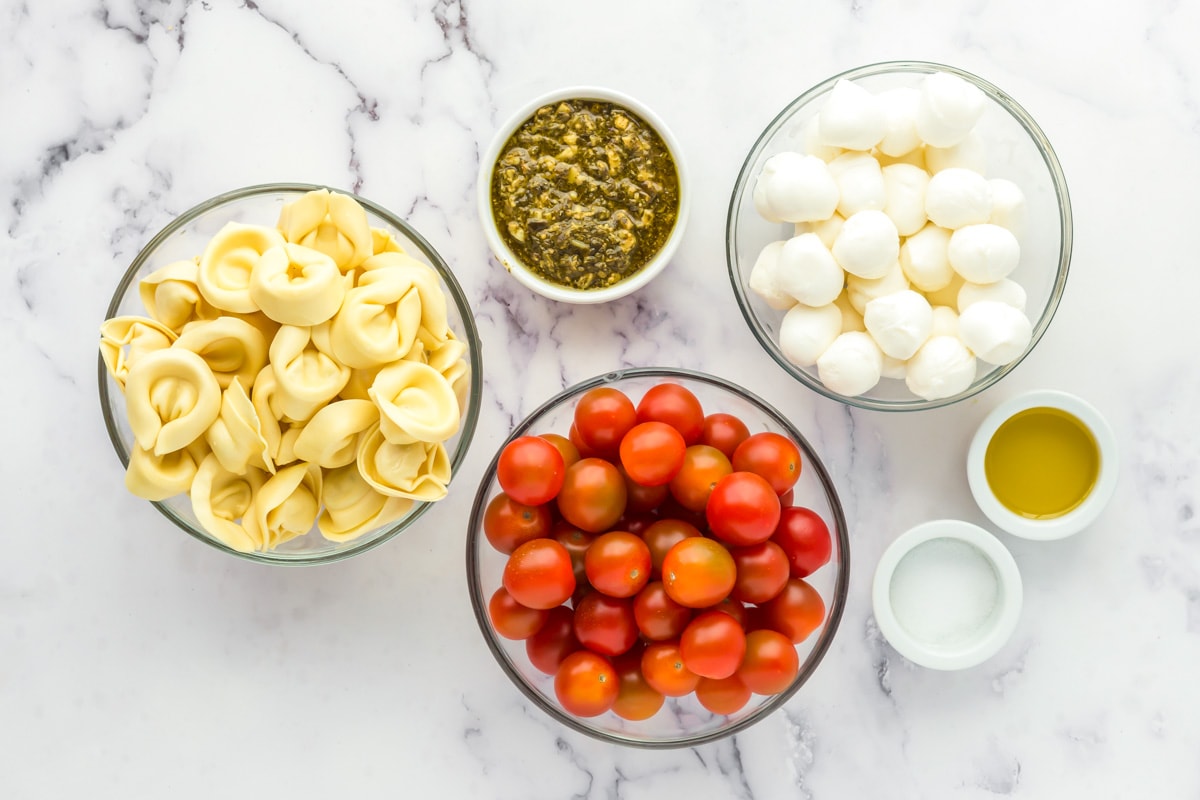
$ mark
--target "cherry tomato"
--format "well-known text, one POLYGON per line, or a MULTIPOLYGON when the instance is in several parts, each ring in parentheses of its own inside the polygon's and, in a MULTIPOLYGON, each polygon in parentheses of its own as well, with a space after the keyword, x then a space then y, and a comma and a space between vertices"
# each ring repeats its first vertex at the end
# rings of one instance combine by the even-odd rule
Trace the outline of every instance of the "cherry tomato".
POLYGON ((820 594, 810 585, 802 579, 791 579, 777 597, 760 607, 759 623, 765 627, 779 632, 786 636, 794 643, 799 643, 805 639, 823 623, 825 616, 825 606, 820 594))
POLYGON ((637 406, 636 417, 638 422, 656 421, 665 423, 676 429, 683 437, 687 445, 697 444, 702 434, 704 415, 700 402, 691 391, 677 384, 663 383, 655 386, 648 390, 637 406))
POLYGON ((573 571, 575 575, 577 587, 587 583, 587 579, 584 562, 586 551, 595 538, 592 534, 579 530, 565 521, 561 521, 553 527, 553 538, 561 544, 567 551, 571 558, 573 571))
POLYGON ((638 420, 632 401, 621 391, 611 387, 597 387, 586 392, 577 402, 574 413, 574 424, 581 439, 592 449, 606 456, 616 456, 622 439, 638 420))
POLYGON ((728 614, 745 630, 749 629, 748 624, 750 619, 750 615, 744 603, 732 597, 726 597, 718 603, 704 609, 704 611, 713 610, 728 614))
POLYGON ((552 675, 556 673, 560 664, 567 655, 580 649, 581 646, 574 635, 573 626, 573 611, 565 606, 560 606, 549 610, 545 624, 534 634, 526 640, 526 654, 532 665, 545 674, 552 675))
POLYGON ((768 540, 754 545, 732 548, 730 552, 734 560, 737 573, 735 585, 731 593, 732 598, 748 603, 760 604, 771 600, 781 592, 790 577, 790 569, 787 556, 782 548, 773 541, 768 540))
POLYGON ((575 590, 576 584, 569 553, 561 544, 552 539, 536 539, 520 546, 513 552, 505 566, 503 574, 503 585, 518 603, 533 609, 551 609, 567 601, 575 590))
POLYGON ((608 656, 615 656, 627 652, 638 639, 638 630, 632 600, 609 597, 597 591, 586 595, 575 607, 573 624, 576 638, 583 646, 594 652, 608 656))
POLYGON ((618 470, 609 462, 596 458, 584 458, 567 469, 563 485, 557 497, 557 505, 564 518, 573 525, 587 532, 599 533, 609 529, 624 512, 627 497, 624 480, 618 470))
POLYGON ((627 511, 649 512, 659 507, 669 496, 669 490, 666 485, 648 486, 638 483, 631 478, 623 467, 618 467, 625 480, 627 498, 626 505, 627 511))
POLYGON ((650 578, 651 558, 649 550, 642 539, 626 531, 611 531, 596 538, 585 555, 585 568, 590 584, 599 591, 612 597, 632 597, 646 585, 650 578))
POLYGON ((559 451, 564 461, 564 468, 569 466, 579 460, 581 456, 578 448, 573 444, 569 438, 553 433, 540 434, 540 438, 544 439, 554 445, 559 451))
POLYGON ((651 687, 643 675, 641 669, 642 652, 632 651, 613 660, 613 664, 618 676, 619 692, 611 710, 618 716, 629 721, 639 721, 648 719, 658 712, 666 701, 664 695, 651 687))
POLYGON ((548 617, 548 610, 532 609, 524 606, 517 602, 505 588, 501 587, 491 596, 488 607, 489 617, 496 633, 505 638, 515 640, 524 640, 535 634, 545 623, 548 617))
POLYGON ((676 544, 686 538, 693 537, 701 537, 701 533, 693 524, 677 519, 669 518, 655 521, 642 533, 642 537, 647 545, 651 555, 653 574, 661 574, 662 565, 667 553, 676 544))
POLYGON ((647 585, 634 598, 633 607, 637 628, 646 639, 653 641, 661 641, 679 638, 692 616, 692 610, 677 603, 670 598, 661 582, 655 581, 647 585))
POLYGON ((742 471, 751 472, 765 478, 777 495, 783 494, 794 486, 800 476, 802 467, 801 454, 796 444, 786 437, 773 432, 762 432, 752 435, 740 444, 731 459, 734 471, 742 471))
POLYGON ((694 691, 701 677, 693 673, 684 666, 678 642, 670 642, 656 642, 647 646, 642 656, 641 669, 647 683, 655 690, 668 697, 682 697, 694 691))
POLYGON ((669 485, 672 496, 686 509, 696 512, 704 512, 711 491, 719 480, 732 472, 732 467, 728 458, 717 449, 706 445, 694 445, 686 448, 684 462, 669 485))
POLYGON ((619 451, 622 465, 633 481, 645 486, 666 486, 682 466, 686 447, 683 436, 674 428, 664 422, 650 421, 636 424, 621 440, 619 451))
POLYGON ((781 510, 778 496, 767 481, 754 473, 744 472, 734 472, 720 480, 713 489, 706 508, 706 517, 712 534, 730 545, 743 546, 765 541, 773 534, 779 521, 781 510))
POLYGON ((799 672, 799 657, 792 642, 781 633, 769 629, 752 631, 746 635, 746 649, 744 658, 736 673, 741 680, 752 692, 763 695, 779 694, 791 686, 799 672))
POLYGON ((746 636, 742 628, 729 614, 719 611, 705 611, 690 621, 680 638, 680 649, 684 664, 692 673, 709 678, 725 678, 735 673, 746 651, 746 636))
POLYGON ((690 608, 702 608, 716 604, 726 597, 733 588, 736 578, 735 564, 728 550, 717 541, 701 537, 689 537, 675 544, 668 552, 663 562, 662 575, 664 586, 669 596, 678 603, 690 608))
POLYGON ((557 448, 545 439, 534 436, 523 436, 514 440, 504 447, 497 462, 496 477, 503 491, 518 502, 528 505, 540 505, 548 502, 556 496, 562 485, 565 469, 563 457, 557 448))
POLYGON ((616 701, 620 686, 615 669, 605 658, 586 650, 573 653, 565 658, 555 674, 554 684, 556 697, 564 709, 570 714, 581 717, 593 717, 608 711, 616 701))
POLYGON ((722 679, 714 679, 704 678, 698 684, 696 690, 696 696, 701 705, 714 714, 729 715, 735 713, 743 708, 750 699, 751 691, 736 674, 722 679))
POLYGON ((714 447, 731 459, 738 446, 749 437, 750 433, 747 427, 740 419, 733 415, 725 413, 713 413, 704 418, 700 443, 714 447))
POLYGON ((551 527, 551 515, 548 506, 530 506, 519 503, 502 492, 491 500, 485 512, 483 527, 485 536, 493 547, 500 552, 509 555, 521 545, 529 541, 549 536, 551 527))
POLYGON ((579 455, 580 459, 589 458, 600 457, 601 453, 597 450, 586 443, 580 434, 576 426, 572 424, 569 430, 568 436, 568 440, 576 449, 579 455))
POLYGON ((782 511, 779 523, 771 539, 782 548, 790 563, 791 577, 798 578, 807 577, 829 561, 832 553, 832 541, 828 527, 822 518, 810 509, 802 507, 786 507, 782 511))

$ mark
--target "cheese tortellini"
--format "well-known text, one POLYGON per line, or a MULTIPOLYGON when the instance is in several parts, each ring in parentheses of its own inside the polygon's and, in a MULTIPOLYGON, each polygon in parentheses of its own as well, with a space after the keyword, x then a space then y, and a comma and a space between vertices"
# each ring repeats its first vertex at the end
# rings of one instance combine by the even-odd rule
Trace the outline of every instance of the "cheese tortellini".
POLYGON ((112 380, 123 391, 133 440, 125 482, 130 493, 157 502, 188 492, 196 521, 213 539, 240 553, 309 546, 311 535, 340 545, 406 517, 416 504, 444 498, 452 472, 446 442, 458 432, 470 385, 466 348, 449 327, 447 302, 438 272, 407 254, 388 229, 370 227, 366 212, 352 197, 319 189, 284 205, 275 228, 232 221, 219 230, 198 257, 171 262, 139 281, 138 293, 148 316, 117 316, 101 325, 101 354, 112 380))

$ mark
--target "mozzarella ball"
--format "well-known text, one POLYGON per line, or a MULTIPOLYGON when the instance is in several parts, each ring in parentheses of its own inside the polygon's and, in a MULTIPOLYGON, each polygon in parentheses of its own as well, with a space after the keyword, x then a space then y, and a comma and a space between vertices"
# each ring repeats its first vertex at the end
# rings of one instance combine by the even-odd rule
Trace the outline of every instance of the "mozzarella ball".
POLYGON ((924 142, 935 147, 951 147, 962 141, 970 132, 983 114, 987 98, 980 89, 962 78, 945 72, 937 72, 926 77, 920 89, 921 95, 916 114, 916 130, 924 142))
POLYGON ((992 283, 1007 277, 1018 265, 1020 258, 1020 246, 1012 232, 1000 226, 986 223, 961 227, 951 235, 946 254, 953 269, 967 281, 983 284, 992 283))
POLYGON ((802 367, 812 366, 841 333, 842 324, 841 313, 836 305, 830 304, 815 308, 797 303, 784 317, 781 323, 779 335, 780 348, 786 358, 792 363, 802 367))
POLYGON ((850 304, 859 314, 863 314, 867 303, 874 299, 908 289, 910 285, 897 261, 883 277, 875 279, 865 279, 847 273, 846 291, 850 304))
POLYGON ((751 271, 748 283, 750 289, 758 295, 772 308, 778 310, 786 310, 795 304, 796 300, 779 289, 777 281, 777 272, 779 257, 786 241, 776 241, 766 245, 760 253, 751 271))
POLYGON ((1027 349, 1032 337, 1032 325, 1023 312, 1004 303, 996 301, 981 301, 968 306, 959 316, 959 335, 962 341, 979 359, 995 365, 1007 364, 1018 358, 1027 349))
POLYGON ((1021 285, 1009 279, 1004 279, 994 283, 986 284, 964 283, 959 292, 957 299, 957 308, 959 313, 976 302, 985 301, 995 301, 1004 303, 1023 312, 1026 308, 1027 296, 1025 291, 1021 285))
POLYGON ((842 148, 829 145, 821 141, 818 123, 818 117, 814 116, 804 125, 800 133, 801 148, 803 153, 817 157, 828 163, 844 152, 842 148))
POLYGON ((947 253, 951 232, 932 223, 928 223, 920 230, 908 237, 900 248, 899 262, 908 280, 921 291, 935 291, 941 289, 950 283, 955 274, 949 262, 947 253))
POLYGON ((861 313, 852 305, 847 291, 843 291, 834 302, 841 312, 842 318, 842 327, 841 332, 858 331, 866 331, 865 324, 861 313))
POLYGON ((828 166, 838 186, 840 197, 837 206, 838 213, 847 218, 861 210, 882 210, 886 204, 886 194, 881 169, 877 160, 867 153, 849 152, 834 159, 828 166))
POLYGON ((953 308, 946 306, 932 306, 932 323, 930 336, 958 336, 958 314, 953 308))
POLYGON ((952 272, 951 282, 941 289, 926 291, 926 299, 934 306, 946 306, 952 308, 956 308, 958 295, 961 288, 966 282, 959 274, 952 272))
POLYGON ((932 308, 922 295, 910 290, 906 290, 872 300, 866 304, 864 318, 866 328, 884 354, 903 361, 911 357, 930 335, 932 327, 932 308))
POLYGON ((872 149, 883 138, 885 131, 885 119, 877 96, 853 82, 844 79, 838 81, 830 93, 817 117, 820 140, 826 145, 861 151, 872 149))
POLYGON ((867 333, 859 332, 841 333, 817 360, 818 377, 825 386, 832 391, 849 396, 859 395, 873 388, 881 378, 882 362, 882 353, 875 342, 867 333))
POLYGON ((982 137, 977 131, 972 131, 960 142, 952 147, 940 148, 930 146, 925 148, 925 156, 927 168, 930 173, 936 173, 949 168, 960 168, 967 169, 982 175, 987 174, 987 155, 986 146, 982 137))
POLYGON ((999 225, 1010 230, 1019 238, 1023 233, 1027 215, 1026 202, 1025 197, 1021 189, 1014 183, 1005 179, 993 179, 988 182, 992 197, 992 210, 988 221, 993 224, 999 225))
POLYGON ((876 98, 884 118, 884 134, 877 146, 881 153, 891 157, 899 157, 911 152, 920 147, 921 141, 916 129, 916 115, 921 96, 920 90, 910 87, 899 87, 881 92, 876 98))
POLYGON ((833 255, 844 270, 861 278, 881 278, 898 259, 900 247, 899 237, 895 224, 883 211, 868 210, 859 212, 847 218, 836 238, 832 250, 833 255))
POLYGON ((967 225, 984 223, 989 219, 992 208, 991 191, 986 179, 977 173, 963 168, 949 168, 937 173, 930 179, 926 192, 926 211, 930 220, 942 227, 954 230, 967 225))
POLYGON ((882 360, 881 377, 886 378, 901 380, 905 379, 907 372, 907 367, 906 362, 884 354, 882 360))
POLYGON ((764 163, 756 188, 761 185, 769 213, 783 221, 792 222, 823 220, 832 215, 838 204, 839 191, 827 165, 819 158, 791 152, 784 152, 773 156, 764 163))
POLYGON ((780 252, 776 272, 776 286, 782 292, 809 306, 817 307, 832 303, 841 292, 845 282, 845 273, 816 234, 806 233, 787 241, 780 252))
POLYGON ((906 385, 916 395, 928 401, 953 396, 966 390, 974 380, 976 372, 976 358, 958 338, 950 336, 936 336, 930 338, 907 363, 906 385))
POLYGON ((925 209, 925 195, 929 180, 927 171, 911 165, 900 163, 882 168, 886 199, 886 204, 883 210, 892 220, 900 236, 909 236, 921 230, 927 220, 925 209))

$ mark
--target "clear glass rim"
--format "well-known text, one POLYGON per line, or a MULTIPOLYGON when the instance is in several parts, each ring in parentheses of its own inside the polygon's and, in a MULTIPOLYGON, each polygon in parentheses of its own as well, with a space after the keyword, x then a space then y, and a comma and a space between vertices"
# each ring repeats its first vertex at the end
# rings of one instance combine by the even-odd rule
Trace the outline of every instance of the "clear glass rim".
POLYGON ((728 272, 735 296, 742 314, 755 337, 773 360, 790 375, 814 391, 830 399, 858 408, 880 411, 918 411, 944 407, 972 397, 997 383, 1016 368, 1034 349, 1050 325, 1064 293, 1070 265, 1073 240, 1073 222, 1071 204, 1065 176, 1058 158, 1046 135, 1028 112, 1008 94, 990 82, 957 67, 927 61, 889 61, 860 66, 835 75, 810 88, 786 106, 756 139, 740 170, 731 195, 726 228, 726 252, 728 272), (1058 268, 1048 304, 1034 325, 1030 344, 1016 360, 993 370, 959 394, 936 400, 885 400, 867 397, 849 397, 829 390, 822 383, 787 360, 752 308, 738 278, 736 214, 739 202, 752 178, 751 168, 769 140, 773 138, 797 110, 828 90, 841 79, 851 80, 889 73, 929 73, 938 71, 949 72, 973 83, 1012 116, 1033 140, 1051 176, 1059 208, 1060 243, 1058 268))
POLYGON ((527 698, 553 718, 574 730, 602 741, 646 749, 670 749, 696 746, 734 735, 761 720, 785 704, 811 677, 829 649, 844 612, 849 590, 850 550, 846 518, 831 477, 806 437, 783 415, 768 402, 744 388, 709 374, 680 368, 640 367, 609 372, 578 383, 553 396, 525 417, 499 446, 483 475, 471 511, 466 546, 466 569, 472 607, 478 625, 489 650, 508 677, 527 698), (497 641, 487 616, 487 601, 478 577, 479 566, 477 553, 489 488, 496 470, 500 454, 508 443, 528 432, 547 411, 591 389, 622 379, 643 378, 684 378, 708 384, 732 393, 757 406, 797 441, 806 459, 805 467, 814 470, 828 499, 834 519, 838 561, 838 571, 825 625, 811 652, 801 665, 797 678, 785 692, 774 696, 747 717, 723 728, 697 735, 653 740, 641 739, 595 729, 567 714, 532 688, 497 641))
MULTIPOLYGON (((202 214, 233 201, 275 193, 301 194, 322 189, 351 196, 364 207, 400 230, 413 242, 449 287, 451 297, 463 321, 471 371, 470 388, 466 412, 462 417, 460 438, 451 456, 452 482, 465 458, 477 424, 482 397, 482 357, 478 331, 464 292, 447 263, 428 241, 407 222, 381 206, 352 192, 324 185, 288 182, 251 185, 217 195, 196 205, 179 215, 155 235, 138 253, 119 282, 105 313, 105 320, 115 316, 123 299, 143 265, 164 241, 202 214)), ((155 508, 178 527, 193 537, 223 552, 255 563, 288 566, 303 566, 332 563, 365 552, 386 542, 416 522, 433 503, 417 502, 410 514, 370 540, 358 542, 321 554, 298 554, 243 552, 234 549, 204 534, 164 503, 150 500, 155 508)), ((123 468, 128 468, 129 454, 123 444, 111 411, 111 383, 103 357, 98 355, 98 384, 102 415, 111 442, 123 468)))

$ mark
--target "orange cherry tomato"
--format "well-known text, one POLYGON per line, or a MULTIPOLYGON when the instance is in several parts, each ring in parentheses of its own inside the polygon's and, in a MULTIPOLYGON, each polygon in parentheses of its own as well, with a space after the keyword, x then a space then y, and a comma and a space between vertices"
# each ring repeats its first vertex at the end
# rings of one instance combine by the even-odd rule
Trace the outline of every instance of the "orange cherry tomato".
POLYGON ((744 658, 736 674, 752 692, 763 695, 771 695, 781 693, 791 686, 799 672, 799 657, 794 645, 786 636, 776 631, 765 629, 752 631, 746 634, 746 649, 744 658))
POLYGON ((736 568, 730 552, 716 540, 700 537, 688 537, 674 545, 664 559, 662 570, 662 581, 669 596, 679 604, 691 608, 704 608, 718 603, 729 595, 736 581, 736 568))
POLYGON ((713 489, 720 480, 732 472, 731 462, 721 451, 707 445, 694 445, 686 448, 684 462, 669 485, 671 494, 684 508, 694 512, 703 512, 713 489))
POLYGON ((581 717, 593 717, 610 710, 618 697, 620 686, 616 672, 607 659, 590 651, 585 650, 572 653, 563 660, 555 674, 554 686, 557 699, 568 713, 581 717))
POLYGON ((655 690, 668 697, 682 697, 694 691, 701 677, 694 674, 684 666, 677 641, 651 643, 647 646, 642 656, 641 666, 642 672, 648 684, 655 690))
POLYGON ((802 579, 791 579, 777 597, 760 607, 759 622, 762 626, 779 632, 788 637, 791 642, 798 643, 805 639, 821 626, 825 618, 825 605, 818 591, 802 579))
POLYGON ((705 678, 700 680, 696 688, 696 696, 701 705, 715 714, 730 715, 735 713, 744 707, 751 697, 751 691, 735 673, 723 679, 715 679, 705 678))

